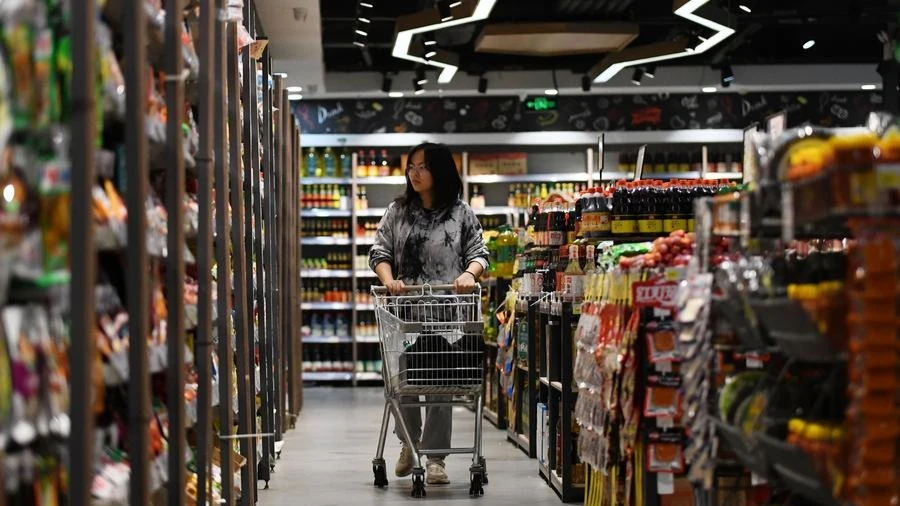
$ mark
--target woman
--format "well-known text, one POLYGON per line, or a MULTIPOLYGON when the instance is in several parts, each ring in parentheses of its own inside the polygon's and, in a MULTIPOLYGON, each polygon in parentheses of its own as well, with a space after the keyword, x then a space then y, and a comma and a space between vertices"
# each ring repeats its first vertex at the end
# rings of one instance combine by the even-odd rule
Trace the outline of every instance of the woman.
MULTIPOLYGON (((458 292, 471 292, 488 265, 488 252, 482 236, 482 228, 472 209, 461 200, 462 182, 450 150, 443 144, 424 143, 411 149, 408 156, 405 192, 390 205, 380 223, 374 244, 370 251, 369 262, 382 284, 393 293, 402 293, 406 285, 453 284, 458 292)), ((422 436, 422 448, 450 448, 452 425, 452 408, 448 406, 427 407, 423 433, 420 408, 405 408, 402 414, 415 442, 422 436)), ((448 484, 443 455, 429 458, 426 467, 426 484, 448 484)), ((404 445, 395 469, 397 477, 411 474, 413 466, 411 450, 404 445)))

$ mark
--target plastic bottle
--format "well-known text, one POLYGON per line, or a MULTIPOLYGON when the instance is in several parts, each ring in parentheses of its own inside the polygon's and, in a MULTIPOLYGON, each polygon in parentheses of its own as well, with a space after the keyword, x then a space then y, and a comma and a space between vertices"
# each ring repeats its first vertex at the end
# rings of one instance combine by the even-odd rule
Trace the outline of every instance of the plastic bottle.
POLYGON ((503 278, 507 279, 512 278, 514 264, 518 242, 517 236, 507 224, 500 227, 500 233, 495 242, 496 252, 496 267, 493 273, 499 278, 503 278))
POLYGON ((318 164, 318 158, 314 148, 310 148, 307 152, 306 161, 306 177, 315 177, 316 175, 318 164))
POLYGON ((380 155, 379 167, 379 171, 378 175, 381 177, 387 177, 391 175, 391 170, 388 157, 387 150, 382 149, 380 155))
POLYGON ((352 174, 352 157, 350 153, 344 148, 339 155, 339 162, 336 173, 336 177, 350 177, 352 174))
POLYGON ((336 177, 336 162, 335 157, 331 148, 327 146, 323 154, 322 158, 323 162, 323 177, 336 177))
POLYGON ((357 156, 356 177, 363 178, 368 176, 368 166, 367 164, 364 150, 359 150, 357 156))

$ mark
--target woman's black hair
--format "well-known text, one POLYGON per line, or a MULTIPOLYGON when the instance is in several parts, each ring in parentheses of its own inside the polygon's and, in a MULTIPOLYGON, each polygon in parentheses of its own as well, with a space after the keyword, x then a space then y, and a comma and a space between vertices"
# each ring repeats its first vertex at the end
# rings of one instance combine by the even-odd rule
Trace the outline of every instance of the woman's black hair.
MULTIPOLYGON (((420 151, 424 154, 425 164, 433 179, 434 205, 436 209, 442 209, 451 206, 462 196, 463 184, 451 151, 446 145, 437 143, 425 142, 410 149, 407 159, 409 164, 414 154, 420 151)), ((395 199, 399 205, 404 206, 414 203, 421 204, 421 198, 413 188, 407 172, 406 177, 406 188, 404 194, 395 199)))

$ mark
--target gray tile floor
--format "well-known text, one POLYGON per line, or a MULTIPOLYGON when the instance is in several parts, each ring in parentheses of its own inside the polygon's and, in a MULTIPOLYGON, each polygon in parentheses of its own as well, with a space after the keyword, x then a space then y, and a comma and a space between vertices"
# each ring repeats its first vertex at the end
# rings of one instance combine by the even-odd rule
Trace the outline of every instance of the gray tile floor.
MULTIPOLYGON (((260 506, 293 506, 396 505, 421 501, 410 497, 411 479, 393 477, 393 469, 399 450, 399 444, 391 432, 385 453, 388 469, 389 486, 383 490, 373 487, 371 464, 377 442, 383 403, 383 388, 305 388, 304 407, 295 429, 285 434, 285 446, 267 491, 260 488, 259 501, 260 506)), ((485 420, 483 446, 488 466, 490 482, 485 488, 485 496, 477 500, 493 506, 560 505, 559 498, 539 476, 537 462, 506 441, 505 434, 485 420)), ((447 469, 451 481, 449 485, 428 487, 423 504, 434 506, 462 504, 475 500, 469 497, 468 469, 471 457, 464 455, 448 456, 447 469)), ((474 434, 474 415, 464 408, 456 408, 454 418, 454 445, 461 446, 474 434)))

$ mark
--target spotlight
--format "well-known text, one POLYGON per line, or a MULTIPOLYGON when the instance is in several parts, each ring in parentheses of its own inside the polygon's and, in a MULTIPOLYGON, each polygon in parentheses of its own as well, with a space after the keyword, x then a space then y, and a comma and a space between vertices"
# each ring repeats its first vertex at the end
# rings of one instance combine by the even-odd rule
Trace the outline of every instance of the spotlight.
POLYGON ((558 89, 546 89, 545 92, 546 95, 553 96, 558 95, 559 92, 558 89))
POLYGON ((479 78, 478 87, 478 92, 482 94, 486 93, 488 86, 488 79, 483 76, 479 78))
POLYGON ((369 34, 365 31, 360 29, 361 28, 356 28, 355 31, 355 33, 361 36, 366 36, 369 34))
POLYGON ((358 19, 358 21, 362 23, 369 24, 371 23, 371 20, 368 18, 363 16, 359 16, 358 19))
POLYGON ((442 23, 453 19, 453 15, 451 9, 451 2, 448 0, 438 0, 437 5, 438 10, 442 23))
POLYGON ((290 86, 286 88, 286 91, 290 93, 302 93, 304 87, 300 86, 290 86))
POLYGON ((581 81, 582 90, 585 92, 590 92, 592 82, 589 75, 583 75, 581 81))
POLYGON ((702 88, 702 92, 705 93, 715 93, 717 90, 717 88, 713 86, 707 86, 702 88))
POLYGON ((358 47, 362 48, 366 47, 366 38, 358 34, 354 34, 354 39, 353 44, 358 47))
POLYGON ((747 13, 752 13, 752 10, 748 5, 744 4, 739 4, 738 6, 740 9, 741 10, 747 13))
POLYGON ((429 48, 425 50, 424 57, 425 60, 429 60, 435 56, 436 56, 437 52, 433 49, 429 48))
POLYGON ((867 91, 875 90, 877 87, 876 85, 872 84, 863 84, 865 85, 861 85, 861 89, 867 91))
POLYGON ((416 70, 416 82, 421 85, 423 85, 427 83, 427 77, 426 77, 424 69, 420 68, 416 70))
POLYGON ((373 8, 373 4, 371 2, 367 1, 361 1, 360 3, 359 1, 359 6, 365 8, 369 8, 369 9, 373 8))
POLYGON ((391 91, 392 83, 392 79, 388 77, 386 75, 383 77, 381 89, 383 93, 390 93, 391 91))
POLYGON ((640 68, 636 68, 632 76, 632 83, 637 86, 641 86, 641 81, 644 75, 644 71, 640 68))
POLYGON ((816 43, 816 41, 811 39, 805 42, 802 47, 805 50, 811 49, 816 43))
POLYGON ((651 65, 647 65, 644 69, 644 75, 650 78, 655 78, 656 70, 656 65, 654 64, 649 64, 651 65))
POLYGON ((422 84, 420 84, 418 80, 414 79, 413 82, 414 93, 415 95, 419 95, 424 94, 425 90, 422 84))
POLYGON ((436 41, 433 34, 432 33, 428 33, 424 35, 423 36, 423 45, 426 46, 432 46, 436 45, 436 41))
POLYGON ((731 65, 727 63, 722 64, 720 74, 721 72, 721 82, 724 87, 729 86, 735 79, 735 77, 731 65))
POLYGON ((455 8, 463 4, 462 3, 461 1, 453 1, 450 5, 450 9, 455 8))
POLYGON ((404 93, 402 92, 391 92, 387 95, 391 98, 402 98, 404 95, 404 93))

